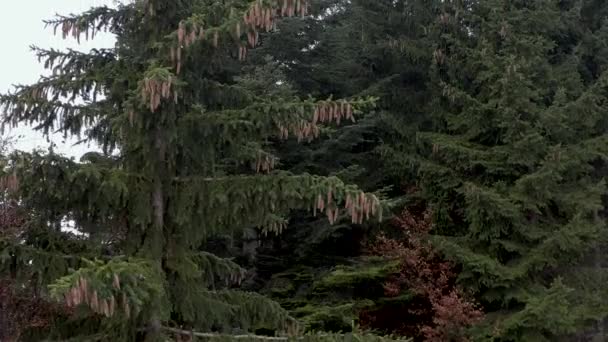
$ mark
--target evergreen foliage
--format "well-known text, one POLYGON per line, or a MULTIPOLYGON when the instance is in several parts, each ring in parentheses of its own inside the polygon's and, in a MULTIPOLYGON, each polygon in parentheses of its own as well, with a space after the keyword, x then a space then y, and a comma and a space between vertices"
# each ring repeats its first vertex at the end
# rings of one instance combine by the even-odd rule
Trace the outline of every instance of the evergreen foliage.
POLYGON ((606 190, 603 178, 606 159, 605 73, 598 58, 589 54, 592 37, 603 33, 601 28, 587 26, 583 2, 578 1, 466 1, 445 4, 440 20, 431 28, 436 42, 432 75, 435 98, 428 108, 435 122, 433 130, 423 130, 417 134, 419 175, 423 195, 435 213, 435 245, 461 265, 460 283, 477 294, 488 314, 486 321, 476 329, 476 339, 482 341, 548 341, 577 333, 608 313, 601 299, 605 297, 604 270, 589 266, 586 260, 604 243, 606 228, 602 215, 606 190), (595 286, 588 288, 591 278, 595 286))
MULTIPOLYGON (((376 114, 361 117, 355 124, 341 127, 327 133, 328 138, 309 145, 287 145, 278 149, 285 167, 293 170, 335 175, 360 185, 363 189, 381 191, 392 198, 392 205, 398 208, 404 198, 402 188, 414 182, 415 170, 406 158, 413 151, 415 131, 429 121, 424 112, 428 96, 427 83, 432 45, 426 38, 425 29, 435 18, 437 3, 432 1, 327 1, 317 8, 318 15, 304 23, 281 22, 279 34, 271 37, 282 49, 262 48, 253 52, 270 54, 281 66, 293 92, 318 92, 321 97, 330 92, 344 96, 372 95, 378 97, 376 114)), ((332 228, 321 222, 302 219, 294 221, 285 234, 261 246, 256 267, 260 280, 258 285, 313 328, 337 331, 347 329, 354 322, 359 322, 359 313, 386 308, 394 299, 386 297, 382 283, 399 268, 383 259, 369 259, 363 247, 381 229, 395 229, 391 226, 338 224, 332 228), (333 287, 318 287, 329 282, 333 287)), ((402 299, 412 298, 404 293, 402 299)))
MULTIPOLYGON (((315 42, 314 47, 295 57, 298 46, 290 50, 288 44, 274 56, 283 61, 295 89, 319 88, 346 96, 368 93, 378 97, 379 114, 368 126, 365 121, 337 131, 325 145, 338 145, 349 132, 366 130, 379 139, 364 151, 380 152, 383 168, 377 169, 378 157, 372 154, 373 173, 358 173, 354 181, 372 188, 388 185, 405 190, 404 205, 425 205, 433 214, 433 244, 460 267, 459 284, 467 291, 473 291, 488 315, 474 331, 475 340, 532 341, 582 337, 588 327, 596 326, 595 338, 605 338, 603 320, 606 314, 601 298, 605 297, 602 247, 605 241, 604 204, 605 125, 604 46, 606 4, 596 1, 454 1, 371 1, 327 2, 329 8, 305 29, 295 26, 281 32, 285 37, 304 36, 315 42)), ((341 250, 346 241, 355 245, 374 233, 344 229, 330 235, 320 235, 322 243, 310 246, 310 252, 293 259, 303 265, 285 273, 280 268, 267 271, 282 282, 289 277, 288 293, 298 293, 303 310, 312 316, 326 308, 327 298, 318 300, 310 290, 331 265, 343 263, 354 276, 354 258, 363 253, 358 247, 341 250), (311 257, 328 263, 311 264, 311 257), (311 302, 317 305, 318 311, 310 310, 311 302)), ((346 295, 335 306, 334 315, 324 317, 320 323, 347 321, 355 318, 361 298, 354 298, 350 290, 358 278, 353 276, 333 293, 346 295), (355 314, 340 309, 355 308, 355 314)), ((331 170, 345 153, 328 160, 302 159, 324 149, 315 145, 313 152, 299 153, 294 166, 331 170)), ((289 251, 307 248, 294 240, 281 240, 274 255, 290 258, 289 251)), ((364 165, 370 153, 347 147, 348 165, 364 165)), ((363 296, 373 300, 371 306, 363 306, 364 312, 374 307, 380 313, 385 302, 377 292, 363 296)), ((406 287, 402 292, 406 310, 414 305, 406 287)), ((320 226, 309 221, 311 231, 320 226)), ((361 277, 367 273, 365 266, 359 270, 361 277)), ((402 197, 400 190, 390 195, 402 197)))
POLYGON ((98 7, 84 13, 58 17, 46 23, 65 38, 91 39, 102 29, 117 35, 115 48, 85 52, 31 48, 51 74, 0 97, 6 126, 34 123, 45 134, 57 132, 101 145, 103 153, 90 152, 77 162, 50 152, 14 153, 0 157, 0 340, 137 341, 141 340, 216 341, 377 341, 388 339, 367 333, 406 335, 417 341, 573 341, 606 339, 606 211, 608 67, 608 3, 600 0, 317 0, 138 0, 114 8, 98 7))

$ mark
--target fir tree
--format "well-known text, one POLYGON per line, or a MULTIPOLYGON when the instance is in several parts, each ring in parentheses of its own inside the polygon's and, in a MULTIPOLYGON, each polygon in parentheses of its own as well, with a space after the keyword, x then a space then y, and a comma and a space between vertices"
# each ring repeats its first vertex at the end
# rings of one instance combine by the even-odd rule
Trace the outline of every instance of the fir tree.
POLYGON ((449 257, 461 264, 460 282, 466 288, 476 292, 487 313, 487 319, 475 332, 478 341, 553 341, 579 332, 585 327, 606 316, 604 270, 588 266, 586 260, 606 239, 606 227, 601 215, 604 210, 606 146, 606 74, 601 57, 588 52, 591 45, 598 54, 603 50, 593 43, 603 29, 586 25, 589 1, 463 1, 446 3, 432 31, 436 40, 432 81, 435 101, 429 106, 435 121, 435 128, 418 133, 419 178, 424 197, 435 212, 435 244, 449 257))
MULTIPOLYGON (((259 44, 259 32, 271 30, 279 17, 305 16, 310 5, 305 0, 241 1, 184 0, 180 1, 142 0, 114 8, 98 7, 81 14, 59 17, 46 23, 67 38, 92 39, 99 30, 108 30, 117 36, 116 48, 86 52, 33 49, 53 75, 0 97, 5 110, 4 124, 36 123, 44 134, 56 131, 69 135, 83 135, 83 141, 99 143, 105 153, 87 153, 79 163, 51 153, 14 154, 3 171, 2 186, 7 195, 26 209, 27 222, 18 236, 2 236, 3 256, 0 269, 14 281, 65 304, 48 327, 21 332, 30 339, 89 340, 117 341, 208 338, 256 340, 264 338, 250 334, 264 330, 291 337, 297 334, 297 324, 279 305, 257 294, 237 290, 245 271, 235 261, 212 254, 204 242, 217 235, 228 235, 256 226, 264 233, 280 233, 292 208, 325 214, 332 223, 345 214, 356 223, 374 216, 381 218, 381 203, 375 195, 364 193, 336 178, 273 170, 277 159, 268 148, 269 139, 311 140, 319 134, 319 124, 345 121, 369 107, 373 99, 323 100, 258 96, 234 81, 249 50, 259 44), (64 232, 69 223, 77 234, 64 232)), ((302 338, 317 340, 340 340, 345 336, 324 335, 302 338)))

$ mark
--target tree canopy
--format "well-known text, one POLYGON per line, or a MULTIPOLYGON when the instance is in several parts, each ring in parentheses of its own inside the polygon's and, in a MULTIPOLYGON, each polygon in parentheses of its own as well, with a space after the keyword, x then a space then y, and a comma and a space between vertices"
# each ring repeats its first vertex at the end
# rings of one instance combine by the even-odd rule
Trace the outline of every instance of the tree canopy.
POLYGON ((410 0, 138 0, 112 7, 104 6, 49 20, 47 26, 66 39, 93 39, 102 29, 116 35, 115 47, 84 52, 31 47, 50 74, 31 85, 21 85, 0 97, 5 127, 33 123, 44 135, 59 132, 101 147, 76 161, 50 151, 2 152, 0 178, 0 340, 152 341, 232 340, 311 341, 575 341, 606 338, 606 202, 607 128, 608 4, 597 0, 474 1, 410 0))

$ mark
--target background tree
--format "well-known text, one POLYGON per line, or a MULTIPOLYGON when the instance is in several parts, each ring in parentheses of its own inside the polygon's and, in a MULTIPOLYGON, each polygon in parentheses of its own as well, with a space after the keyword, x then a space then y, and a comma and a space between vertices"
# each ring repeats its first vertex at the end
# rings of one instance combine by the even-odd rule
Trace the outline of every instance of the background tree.
MULTIPOLYGON (((393 199, 393 204, 398 212, 402 200, 409 200, 402 191, 415 183, 415 170, 412 155, 416 130, 429 122, 425 107, 430 93, 427 89, 429 70, 433 49, 425 30, 436 18, 438 2, 428 1, 324 1, 312 9, 318 13, 304 21, 290 19, 279 22, 279 32, 268 39, 273 42, 252 52, 252 60, 261 60, 261 55, 269 56, 274 65, 279 65, 291 91, 302 94, 311 93, 326 97, 330 93, 346 96, 373 94, 379 98, 376 112, 357 119, 355 124, 324 131, 328 138, 306 144, 282 144, 277 149, 285 168, 298 172, 303 171, 326 175, 336 175, 369 191, 381 191, 393 199)), ((256 266, 258 277, 252 287, 268 293, 308 324, 309 329, 350 330, 361 312, 393 305, 407 305, 407 296, 387 298, 382 286, 384 281, 400 268, 394 262, 366 255, 365 244, 381 229, 394 230, 393 226, 361 225, 345 222, 329 227, 326 223, 301 216, 291 222, 285 233, 275 238, 264 241, 258 252, 256 266)), ((265 72, 259 79, 269 80, 265 72)))
MULTIPOLYGON (((604 295, 604 262, 600 252, 604 240, 603 207, 603 141, 605 134, 603 74, 605 53, 603 45, 605 6, 597 1, 482 2, 468 1, 434 3, 426 2, 355 2, 327 4, 333 10, 317 24, 325 30, 315 36, 314 47, 294 59, 286 47, 276 54, 278 60, 287 55, 285 66, 296 74, 308 72, 309 78, 292 77, 296 89, 309 85, 314 78, 327 89, 346 95, 367 91, 379 97, 380 114, 367 129, 376 138, 381 137, 382 172, 358 173, 355 182, 378 181, 370 187, 393 185, 397 197, 408 207, 423 201, 434 214, 433 245, 462 268, 459 280, 462 287, 476 293, 488 315, 476 336, 481 340, 555 339, 559 336, 577 338, 585 328, 597 323, 596 334, 603 334, 604 307, 598 299, 604 295), (408 58, 390 59, 396 55, 381 47, 386 38, 408 58), (561 307, 568 313, 549 319, 561 307), (341 56, 331 60, 332 52, 341 56)), ((328 244, 312 247, 321 260, 336 251, 345 266, 331 272, 331 264, 315 268, 342 281, 332 292, 348 294, 335 308, 354 302, 352 290, 357 274, 371 276, 361 284, 368 288, 393 271, 385 268, 380 274, 354 271, 361 266, 353 261, 362 251, 355 247, 346 253, 334 247, 372 234, 356 235, 345 229, 324 240, 328 244)), ((315 300, 314 283, 322 283, 323 275, 305 278, 302 271, 275 274, 281 284, 302 296, 301 305, 308 305, 315 300)), ((318 320, 343 327, 354 317, 339 310, 318 320)), ((349 165, 364 163, 366 152, 351 150, 349 165)), ((317 163, 317 169, 331 168, 345 153, 317 163)), ((311 165, 306 153, 298 154, 297 165, 311 165)), ((286 255, 292 256, 294 244, 281 240, 286 255)), ((382 302, 376 293, 361 296, 374 299, 372 306, 382 302)), ((328 143, 340 140, 341 130, 328 143)), ((311 309, 307 314, 312 317, 321 310, 311 309)), ((286 29, 284 35, 302 33, 286 29)), ((378 165, 378 158, 372 154, 373 165, 378 165)), ((374 150, 374 141, 364 151, 374 150)), ((277 296, 285 295, 279 285, 277 296)), ((301 265, 311 259, 308 253, 301 265)))
MULTIPOLYGON (((260 31, 271 29, 280 16, 306 15, 309 4, 305 1, 237 1, 221 2, 202 0, 167 1, 147 0, 111 8, 99 7, 78 15, 60 17, 47 23, 66 37, 88 39, 104 28, 117 36, 116 48, 85 53, 34 48, 35 53, 54 73, 31 86, 18 86, 14 93, 0 96, 5 112, 4 123, 11 125, 37 121, 44 134, 57 130, 67 135, 84 135, 84 140, 100 143, 104 153, 88 153, 79 163, 51 153, 15 154, 3 172, 4 189, 27 210, 27 227, 18 241, 8 241, 1 270, 13 270, 12 279, 22 285, 34 280, 45 297, 48 284, 51 296, 73 309, 68 315, 57 315, 49 329, 28 332, 31 338, 112 340, 158 340, 174 335, 179 337, 224 338, 261 331, 294 335, 297 331, 295 321, 279 305, 255 293, 237 291, 246 271, 232 260, 214 253, 209 243, 212 237, 237 233, 257 226, 263 233, 280 233, 292 208, 323 213, 333 222, 346 215, 356 223, 382 214, 379 198, 344 184, 340 179, 272 170, 277 162, 267 142, 292 137, 305 141, 319 135, 319 124, 349 120, 373 103, 372 99, 330 100, 299 99, 293 96, 262 98, 235 82, 249 48, 257 46, 260 31), (72 225, 75 234, 65 233, 66 224, 72 225)), ((312 339, 340 340, 340 336, 326 335, 312 339)), ((249 339, 263 338, 246 334, 249 339)))
MULTIPOLYGON (((79 134, 104 146, 104 154, 90 153, 80 163, 49 153, 13 154, 2 168, 3 201, 18 203, 18 235, 3 235, 0 271, 15 285, 49 304, 47 288, 64 302, 44 324, 17 326, 27 338, 134 340, 175 335, 183 339, 191 329, 201 338, 263 338, 262 334, 294 334, 294 316, 306 331, 349 332, 360 326, 414 336, 418 340, 538 341, 604 339, 606 309, 605 264, 606 86, 606 2, 594 0, 484 1, 384 0, 258 1, 148 0, 112 9, 104 7, 51 21, 66 36, 87 37, 105 27, 118 36, 116 48, 88 53, 34 49, 54 75, 0 98, 7 109, 4 123, 40 122, 40 130, 79 134), (379 214, 379 197, 385 197, 393 212, 406 209, 398 225, 365 223, 368 215, 379 214), (310 210, 327 218, 312 219, 310 210), (407 323, 387 318, 407 317, 407 323), (486 314, 480 324, 478 308, 486 314)), ((341 339, 345 336, 328 334, 309 338, 341 339)))
POLYGON ((477 330, 476 338, 481 341, 556 340, 576 333, 606 315, 606 308, 601 299, 605 294, 604 270, 586 266, 585 258, 591 256, 606 237, 603 196, 606 192, 603 174, 606 153, 605 72, 595 67, 603 57, 589 55, 588 45, 600 31, 597 21, 588 18, 591 2, 557 1, 447 2, 433 32, 436 39, 432 85, 435 99, 430 107, 435 122, 433 130, 423 130, 417 134, 420 186, 434 213, 435 246, 462 266, 459 279, 463 287, 475 291, 487 314, 487 319, 477 330), (596 26, 592 28, 585 23, 594 21, 596 26))

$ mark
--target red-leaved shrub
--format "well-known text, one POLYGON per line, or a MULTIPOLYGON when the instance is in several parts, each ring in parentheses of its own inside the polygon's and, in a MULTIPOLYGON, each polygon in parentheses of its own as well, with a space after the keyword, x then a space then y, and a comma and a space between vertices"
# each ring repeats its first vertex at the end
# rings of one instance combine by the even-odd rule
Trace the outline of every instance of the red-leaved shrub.
POLYGON ((399 272, 387 279, 384 285, 385 296, 394 298, 407 293, 412 293, 414 298, 401 305, 389 305, 362 312, 360 318, 360 323, 369 328, 382 330, 414 337, 417 341, 440 342, 452 341, 457 342, 467 341, 466 329, 482 318, 482 313, 475 304, 455 283, 457 275, 453 264, 442 259, 434 250, 427 238, 432 226, 431 213, 427 210, 420 210, 418 214, 406 209, 395 221, 395 225, 399 230, 396 237, 379 236, 373 244, 368 247, 370 254, 400 261, 399 272))

